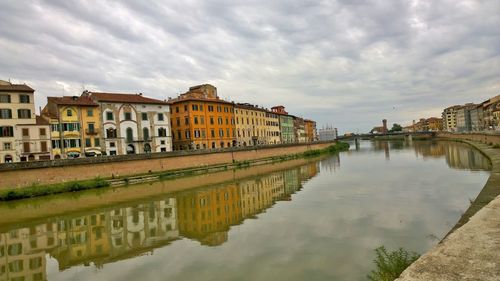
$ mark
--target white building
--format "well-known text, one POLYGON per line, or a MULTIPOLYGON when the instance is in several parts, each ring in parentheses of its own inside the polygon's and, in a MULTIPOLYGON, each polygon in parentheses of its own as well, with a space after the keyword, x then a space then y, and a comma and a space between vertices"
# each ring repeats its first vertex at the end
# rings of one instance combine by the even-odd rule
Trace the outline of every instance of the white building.
POLYGON ((318 133, 319 137, 319 141, 331 141, 337 139, 338 136, 337 129, 327 125, 327 126, 320 129, 318 133))
POLYGON ((102 136, 104 140, 105 150, 107 155, 116 155, 172 151, 172 143, 169 105, 164 101, 148 98, 138 94, 108 93, 84 91, 82 95, 90 97, 100 105, 101 119, 101 123, 103 127, 102 136))

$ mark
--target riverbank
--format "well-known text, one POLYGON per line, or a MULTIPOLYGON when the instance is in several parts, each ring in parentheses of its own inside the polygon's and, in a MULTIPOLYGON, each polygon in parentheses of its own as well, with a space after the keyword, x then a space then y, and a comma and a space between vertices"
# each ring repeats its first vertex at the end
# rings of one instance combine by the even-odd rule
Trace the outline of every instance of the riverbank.
MULTIPOLYGON (((45 185, 34 185, 23 187, 3 189, 0 193, 0 201, 8 201, 42 196, 55 194, 101 188, 112 186, 118 186, 155 181, 179 177, 198 175, 253 166, 261 165, 301 158, 315 157, 325 153, 333 153, 350 149, 348 143, 336 142, 325 147, 321 146, 313 148, 309 145, 305 151, 296 153, 284 154, 282 149, 276 156, 261 158, 249 158, 241 161, 235 160, 234 151, 231 162, 224 162, 220 164, 196 166, 191 163, 191 167, 178 169, 168 169, 156 172, 149 171, 147 174, 132 174, 119 177, 112 176, 107 178, 98 177, 93 179, 88 180, 64 182, 45 185)), ((213 158, 218 158, 219 154, 213 153, 213 158)))
POLYGON ((494 143, 480 136, 476 136, 487 143, 467 140, 467 138, 451 134, 439 136, 443 138, 463 141, 475 147, 491 160, 492 170, 489 178, 483 189, 450 233, 437 245, 422 256, 405 270, 397 280, 399 281, 434 280, 452 281, 459 280, 500 280, 500 196, 500 149, 493 147, 494 143))

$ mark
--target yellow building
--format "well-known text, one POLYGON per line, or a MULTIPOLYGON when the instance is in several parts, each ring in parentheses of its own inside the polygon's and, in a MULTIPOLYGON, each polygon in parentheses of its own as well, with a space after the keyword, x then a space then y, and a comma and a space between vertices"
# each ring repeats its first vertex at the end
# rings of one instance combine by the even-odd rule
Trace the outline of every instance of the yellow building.
POLYGON ((93 102, 89 97, 63 96, 65 97, 47 97, 48 103, 42 111, 42 116, 49 121, 51 127, 52 153, 54 159, 76 158, 84 156, 92 156, 101 154, 100 127, 100 111, 97 103, 93 102))
POLYGON ((238 146, 251 146, 269 144, 271 139, 268 136, 268 128, 266 125, 266 110, 247 103, 236 103, 234 113, 236 122, 236 137, 238 146))
POLYGON ((279 115, 271 111, 266 110, 265 117, 266 115, 265 123, 266 121, 267 137, 267 143, 270 144, 280 144, 281 142, 281 137, 280 126, 279 115))

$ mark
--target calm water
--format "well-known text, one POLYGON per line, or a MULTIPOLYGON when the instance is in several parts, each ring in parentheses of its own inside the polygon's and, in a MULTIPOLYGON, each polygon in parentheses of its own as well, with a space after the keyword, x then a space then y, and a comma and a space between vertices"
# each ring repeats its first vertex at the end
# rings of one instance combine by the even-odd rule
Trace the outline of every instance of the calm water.
MULTIPOLYGON (((389 248, 402 247, 422 253, 437 243, 456 222, 483 186, 489 174, 489 162, 478 152, 463 144, 444 142, 362 142, 358 147, 352 146, 350 151, 284 170, 178 192, 163 192, 154 196, 140 199, 141 195, 166 182, 84 194, 71 194, 1 206, 3 220, 8 221, 16 214, 16 223, 4 223, 0 229, 0 280, 325 280, 366 280, 366 276, 373 267, 374 248, 383 245, 389 248), (115 204, 105 198, 115 192, 136 192, 137 196, 115 204), (105 201, 100 207, 87 207, 100 201, 105 201)), ((209 179, 197 177, 192 180, 204 185, 209 179)), ((253 168, 244 172, 253 173, 253 168)))

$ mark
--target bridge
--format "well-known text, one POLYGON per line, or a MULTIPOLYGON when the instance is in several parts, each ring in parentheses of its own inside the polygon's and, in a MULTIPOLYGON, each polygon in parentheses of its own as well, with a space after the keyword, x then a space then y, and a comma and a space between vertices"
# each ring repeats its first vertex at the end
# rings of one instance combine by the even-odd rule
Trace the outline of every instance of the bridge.
POLYGON ((355 134, 347 136, 338 136, 338 140, 354 140, 356 141, 360 139, 381 139, 385 140, 392 139, 399 139, 412 140, 414 137, 419 139, 426 138, 424 139, 436 137, 436 131, 420 131, 418 132, 393 132, 382 134, 355 134))

